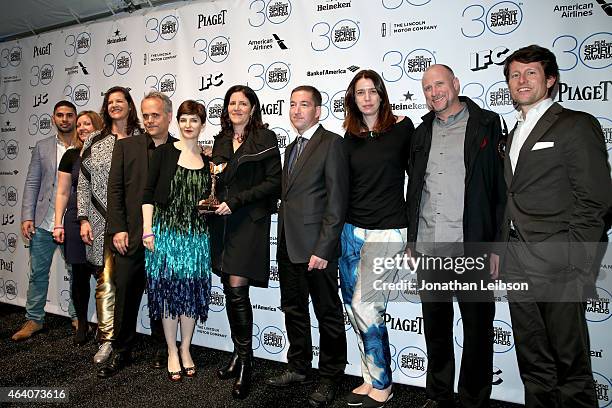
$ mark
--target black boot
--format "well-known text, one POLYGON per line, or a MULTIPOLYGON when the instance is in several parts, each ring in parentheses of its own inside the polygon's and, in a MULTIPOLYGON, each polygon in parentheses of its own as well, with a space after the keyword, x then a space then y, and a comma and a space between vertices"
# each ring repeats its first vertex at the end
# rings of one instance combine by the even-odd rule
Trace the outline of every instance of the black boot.
POLYGON ((237 357, 235 367, 233 371, 236 378, 232 391, 232 397, 239 399, 243 399, 247 397, 250 389, 252 365, 252 332, 253 320, 252 309, 249 296, 249 286, 232 287, 226 286, 224 290, 228 307, 228 314, 232 335, 232 339, 237 357))
POLYGON ((217 370, 217 374, 218 378, 224 380, 237 377, 238 373, 238 355, 236 351, 234 351, 230 359, 226 365, 222 367, 217 370))
POLYGON ((74 336, 73 340, 73 344, 80 346, 84 345, 88 341, 89 329, 89 325, 87 320, 83 320, 79 319, 77 323, 77 329, 74 336))
POLYGON ((240 361, 238 368, 238 374, 233 386, 232 392, 232 396, 236 399, 244 399, 248 396, 250 388, 252 369, 252 363, 251 359, 246 361, 240 361))

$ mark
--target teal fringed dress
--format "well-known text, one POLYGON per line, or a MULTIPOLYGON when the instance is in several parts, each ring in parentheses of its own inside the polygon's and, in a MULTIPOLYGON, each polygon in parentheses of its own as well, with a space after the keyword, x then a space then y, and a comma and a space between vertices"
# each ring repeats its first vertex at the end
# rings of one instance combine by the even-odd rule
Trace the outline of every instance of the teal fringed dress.
POLYGON ((195 170, 178 166, 171 183, 167 209, 155 207, 153 217, 153 232, 155 236, 155 247, 153 252, 146 251, 146 267, 148 283, 148 300, 149 314, 152 319, 185 315, 203 322, 207 320, 211 287, 211 264, 208 226, 205 217, 199 215, 196 209, 197 202, 210 193, 210 180, 208 166, 195 170))

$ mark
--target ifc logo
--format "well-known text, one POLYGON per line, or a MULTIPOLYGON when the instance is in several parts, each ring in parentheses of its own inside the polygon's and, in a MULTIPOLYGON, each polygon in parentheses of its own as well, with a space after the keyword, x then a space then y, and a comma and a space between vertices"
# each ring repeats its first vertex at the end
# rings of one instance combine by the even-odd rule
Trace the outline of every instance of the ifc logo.
POLYGON ((260 338, 261 343, 263 347, 268 353, 273 354, 277 354, 281 353, 284 349, 286 345, 286 339, 285 335, 281 329, 277 327, 273 326, 267 326, 262 330, 260 338))
POLYGON ((587 301, 586 316, 587 321, 597 323, 603 322, 609 319, 611 315, 610 312, 610 301, 612 298, 612 294, 607 290, 598 286, 596 289, 598 295, 598 299, 590 299, 587 301))
POLYGON ((425 375, 427 371, 427 365, 428 361, 426 352, 420 348, 415 346, 408 346, 400 351, 397 357, 397 364, 403 374, 410 378, 419 378, 425 375))
POLYGON ((209 306, 210 311, 215 312, 222 312, 225 308, 226 304, 225 303, 225 296, 222 288, 218 286, 212 286, 210 295, 209 306))

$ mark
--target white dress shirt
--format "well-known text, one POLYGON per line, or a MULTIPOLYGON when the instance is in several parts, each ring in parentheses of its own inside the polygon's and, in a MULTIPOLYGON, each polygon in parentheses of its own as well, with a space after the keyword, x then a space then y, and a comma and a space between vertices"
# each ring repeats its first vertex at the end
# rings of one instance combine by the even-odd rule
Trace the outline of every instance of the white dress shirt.
POLYGON ((522 112, 517 112, 517 126, 514 132, 512 143, 510 150, 510 158, 513 172, 514 174, 521 150, 524 143, 539 120, 543 115, 554 103, 551 98, 546 98, 531 108, 527 113, 526 118, 524 118, 522 112))

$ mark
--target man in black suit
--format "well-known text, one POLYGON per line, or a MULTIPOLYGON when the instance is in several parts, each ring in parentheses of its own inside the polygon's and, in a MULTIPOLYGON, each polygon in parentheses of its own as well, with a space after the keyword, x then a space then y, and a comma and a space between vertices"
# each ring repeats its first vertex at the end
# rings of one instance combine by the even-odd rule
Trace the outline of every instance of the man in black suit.
POLYGON ((281 307, 285 315, 285 324, 290 345, 287 354, 289 369, 282 375, 268 379, 267 385, 281 387, 309 382, 312 357, 312 345, 308 298, 310 294, 319 325, 320 341, 319 367, 321 382, 308 399, 311 406, 323 406, 332 401, 335 396, 338 381, 344 371, 346 363, 346 340, 342 304, 338 294, 338 274, 339 238, 344 221, 348 196, 348 162, 342 146, 343 139, 337 134, 327 131, 318 123, 321 110, 321 94, 316 88, 309 86, 299 86, 292 91, 290 105, 290 120, 300 136, 286 148, 283 172, 281 203, 278 215, 278 244, 277 251, 281 296, 281 307))
MULTIPOLYGON (((107 233, 111 235, 115 254, 115 272, 113 276, 116 289, 115 296, 113 354, 106 365, 98 370, 98 377, 105 378, 113 375, 129 363, 131 344, 136 333, 136 327, 141 298, 146 284, 144 247, 142 241, 143 228, 142 213, 142 201, 144 189, 147 180, 148 162, 153 150, 159 145, 177 141, 167 132, 172 118, 172 102, 165 94, 151 91, 141 102, 141 110, 147 134, 118 140, 114 147, 108 185, 107 233)), ((158 347, 153 363, 154 368, 166 367, 165 341, 161 321, 155 319, 151 324, 152 335, 158 347)))
POLYGON ((567 109, 550 99, 559 77, 559 71, 554 54, 547 49, 532 45, 517 50, 505 60, 504 73, 512 98, 519 109, 516 126, 509 136, 505 165, 505 176, 508 187, 507 206, 504 222, 504 238, 508 243, 502 270, 504 280, 528 283, 528 291, 508 291, 509 304, 519 369, 525 388, 525 406, 530 407, 597 407, 590 359, 588 330, 585 318, 584 288, 593 285, 592 263, 604 231, 604 218, 612 202, 612 189, 606 148, 601 127, 595 118, 587 113, 567 109))
POLYGON ((436 267, 417 269, 419 287, 425 282, 444 285, 455 281, 469 285, 476 284, 478 289, 456 285, 448 290, 420 290, 428 361, 426 384, 427 400, 423 408, 454 407, 455 361, 453 335, 453 295, 457 297, 463 325, 463 347, 458 386, 459 399, 462 407, 488 407, 492 388, 491 381, 493 366, 493 322, 495 311, 492 291, 480 291, 482 281, 497 277, 498 256, 491 252, 490 244, 498 239, 505 203, 505 185, 503 177, 503 162, 498 150, 503 144, 502 122, 496 113, 483 109, 467 97, 459 96, 460 83, 449 66, 438 64, 427 68, 422 79, 422 89, 430 111, 416 129, 411 143, 407 197, 408 209, 408 253, 432 264, 471 258, 475 261, 480 258, 482 267, 468 270, 436 267), (488 258, 490 262, 481 261, 488 258))

